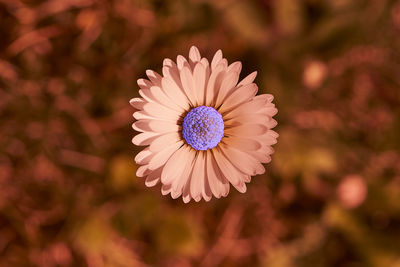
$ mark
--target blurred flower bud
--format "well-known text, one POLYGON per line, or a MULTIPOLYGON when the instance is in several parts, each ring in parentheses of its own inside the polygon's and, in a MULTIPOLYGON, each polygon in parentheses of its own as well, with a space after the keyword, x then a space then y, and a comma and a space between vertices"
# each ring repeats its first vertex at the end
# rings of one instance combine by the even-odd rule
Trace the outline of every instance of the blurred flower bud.
POLYGON ((61 243, 56 243, 50 248, 50 252, 53 258, 56 263, 62 266, 66 266, 71 264, 71 262, 72 258, 70 249, 69 249, 65 243, 63 243, 59 242, 61 243))
POLYGON ((337 196, 341 204, 346 208, 352 209, 357 207, 363 203, 366 197, 367 193, 367 187, 365 181, 361 176, 357 175, 348 175, 343 178, 337 189, 337 196))
POLYGON ((318 61, 313 61, 309 63, 308 63, 305 68, 303 74, 303 84, 310 89, 314 90, 321 86, 322 83, 326 77, 328 70, 324 62, 318 61))
POLYGON ((396 28, 400 30, 400 2, 396 3, 392 9, 392 18, 393 22, 396 27, 396 28))

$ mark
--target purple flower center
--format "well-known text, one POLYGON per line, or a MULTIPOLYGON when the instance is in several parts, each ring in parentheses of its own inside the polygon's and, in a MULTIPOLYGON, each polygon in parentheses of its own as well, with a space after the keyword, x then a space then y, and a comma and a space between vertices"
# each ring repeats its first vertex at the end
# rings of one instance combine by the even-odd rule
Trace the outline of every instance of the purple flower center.
POLYGON ((203 106, 198 107, 194 108, 186 115, 184 119, 183 124, 182 134, 187 143, 197 150, 205 150, 213 148, 218 144, 224 135, 224 123, 221 115, 218 111, 211 107, 203 106))

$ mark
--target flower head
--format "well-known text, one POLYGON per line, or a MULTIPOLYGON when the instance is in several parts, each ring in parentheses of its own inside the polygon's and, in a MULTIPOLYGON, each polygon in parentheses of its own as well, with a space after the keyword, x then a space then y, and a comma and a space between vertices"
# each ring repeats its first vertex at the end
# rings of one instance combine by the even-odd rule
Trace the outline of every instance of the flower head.
POLYGON ((269 94, 255 96, 258 88, 254 81, 257 72, 252 73, 238 83, 241 66, 241 62, 235 62, 229 65, 219 49, 210 63, 206 58, 201 58, 199 51, 194 45, 189 51, 189 61, 182 56, 177 56, 177 64, 168 58, 163 61, 162 76, 151 70, 146 71, 148 79, 138 79, 140 98, 134 98, 129 102, 137 110, 133 115, 137 121, 132 125, 134 130, 140 132, 131 141, 137 146, 147 146, 134 159, 139 166, 137 176, 146 178, 145 184, 150 187, 162 182, 161 190, 163 195, 170 194, 174 198, 182 197, 185 204, 192 199, 199 202, 202 198, 208 201, 214 196, 218 198, 227 196, 231 184, 240 192, 246 192, 246 183, 250 182, 251 176, 264 173, 263 163, 267 163, 271 160, 270 156, 274 151, 271 146, 277 142, 278 135, 273 129, 277 123, 272 117, 278 112, 272 102, 273 96, 269 94))

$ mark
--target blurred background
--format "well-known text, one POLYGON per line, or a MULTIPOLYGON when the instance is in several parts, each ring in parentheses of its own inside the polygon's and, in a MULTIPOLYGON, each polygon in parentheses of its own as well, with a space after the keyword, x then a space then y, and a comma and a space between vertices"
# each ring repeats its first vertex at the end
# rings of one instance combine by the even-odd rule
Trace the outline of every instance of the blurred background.
POLYGON ((218 1, 206 0, 0 0, 0 266, 314 266, 400 266, 400 1, 384 0, 222 0, 218 1), (161 195, 159 186, 146 188, 143 180, 135 176, 134 155, 142 148, 131 145, 133 110, 127 102, 138 95, 137 79, 145 76, 146 68, 161 72, 162 60, 167 57, 175 60, 178 53, 186 56, 191 45, 198 46, 202 54, 210 59, 219 48, 230 62, 243 61, 242 78, 257 69, 260 93, 273 93, 279 111, 277 131, 280 135, 275 153, 265 175, 254 177, 244 195, 231 188, 228 198, 184 205, 181 199, 175 200, 161 195))

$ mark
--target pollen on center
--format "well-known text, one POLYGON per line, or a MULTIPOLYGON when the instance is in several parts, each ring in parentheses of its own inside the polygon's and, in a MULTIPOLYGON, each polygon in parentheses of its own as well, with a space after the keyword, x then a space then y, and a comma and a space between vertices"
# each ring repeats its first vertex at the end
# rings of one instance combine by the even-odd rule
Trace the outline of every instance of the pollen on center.
POLYGON ((218 111, 211 107, 205 106, 201 106, 194 108, 185 116, 182 127, 182 134, 187 143, 197 150, 204 150, 211 149, 218 145, 224 135, 224 123, 221 115, 218 111))

